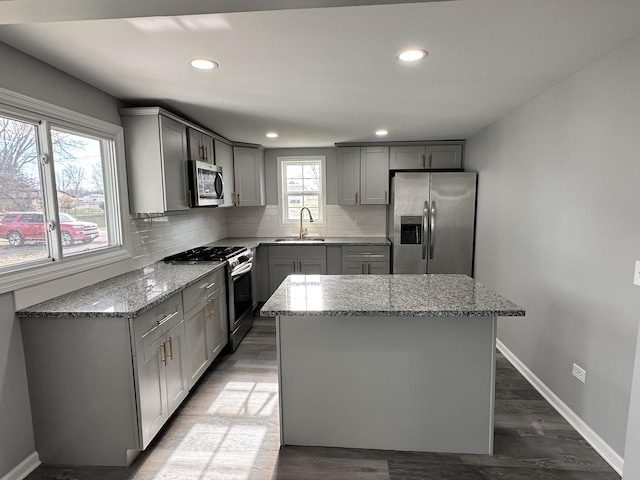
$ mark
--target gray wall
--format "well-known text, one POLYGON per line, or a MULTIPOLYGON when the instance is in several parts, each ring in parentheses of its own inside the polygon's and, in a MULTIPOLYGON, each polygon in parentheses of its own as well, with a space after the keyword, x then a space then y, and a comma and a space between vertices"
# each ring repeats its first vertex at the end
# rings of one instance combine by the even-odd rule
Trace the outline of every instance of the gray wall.
POLYGON ((35 451, 30 405, 26 377, 26 370, 20 326, 14 315, 13 299, 11 294, 0 295, 0 433, 0 478, 13 469, 35 451))
POLYGON ((618 454, 623 455, 640 307, 640 292, 632 283, 634 261, 640 258, 640 169, 638 135, 640 128, 640 37, 635 38, 467 140, 466 165, 479 173, 476 261, 477 279, 527 309, 526 318, 501 319, 497 336, 514 354, 618 454), (586 386, 571 376, 573 361, 587 370, 586 386))

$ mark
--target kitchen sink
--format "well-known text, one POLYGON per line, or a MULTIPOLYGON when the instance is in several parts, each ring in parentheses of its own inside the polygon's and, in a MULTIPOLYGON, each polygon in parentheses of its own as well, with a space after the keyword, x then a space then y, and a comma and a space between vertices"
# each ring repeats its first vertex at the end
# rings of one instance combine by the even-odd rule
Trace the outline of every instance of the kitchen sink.
POLYGON ((291 237, 287 238, 279 238, 275 239, 275 242, 282 243, 287 243, 308 242, 320 242, 325 241, 325 239, 320 237, 305 237, 301 238, 295 237, 291 237))

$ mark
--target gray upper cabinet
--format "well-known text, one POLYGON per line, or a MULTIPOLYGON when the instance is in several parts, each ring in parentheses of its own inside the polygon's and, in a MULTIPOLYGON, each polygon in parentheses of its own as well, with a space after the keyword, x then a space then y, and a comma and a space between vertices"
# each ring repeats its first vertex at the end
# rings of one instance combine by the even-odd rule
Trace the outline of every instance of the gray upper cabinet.
POLYGON ((416 145, 418 146, 392 146, 390 149, 390 170, 399 169, 426 169, 426 163, 425 146, 416 145))
POLYGON ((224 207, 235 206, 235 193, 234 170, 233 151, 231 146, 216 139, 214 142, 215 156, 215 164, 222 167, 223 185, 223 197, 224 203, 220 206, 224 207))
POLYGON ((360 184, 361 204, 388 204, 389 174, 389 147, 383 146, 376 146, 374 147, 361 147, 360 164, 360 184))
POLYGON ((338 184, 338 205, 375 204, 388 204, 389 162, 389 146, 372 146, 370 147, 341 147, 337 148, 338 184))
POLYGON ((189 209, 189 192, 187 170, 188 147, 187 149, 187 126, 160 113, 160 108, 121 109, 125 140, 130 209, 131 213, 159 213, 189 209))
POLYGON ((213 164, 215 163, 214 140, 211 136, 192 127, 188 127, 188 137, 189 141, 188 146, 189 156, 189 160, 197 160, 213 164))
POLYGON ((360 183, 360 147, 342 147, 337 149, 338 188, 338 205, 355 205, 359 203, 360 183))
POLYGON ((245 147, 234 147, 233 161, 234 165, 235 187, 235 200, 237 206, 266 206, 265 166, 264 157, 264 152, 261 148, 245 147))
POLYGON ((450 169, 462 169, 462 144, 444 144, 440 145, 435 144, 429 145, 393 146, 390 149, 390 170, 427 170, 450 169))

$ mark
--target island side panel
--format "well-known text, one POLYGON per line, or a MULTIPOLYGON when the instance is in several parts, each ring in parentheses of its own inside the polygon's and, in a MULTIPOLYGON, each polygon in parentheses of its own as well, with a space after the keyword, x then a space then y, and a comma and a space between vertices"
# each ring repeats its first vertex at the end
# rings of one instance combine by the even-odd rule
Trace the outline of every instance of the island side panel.
POLYGON ((489 454, 493 448, 493 409, 495 366, 495 317, 448 317, 280 316, 277 323, 282 444, 394 450, 489 454))

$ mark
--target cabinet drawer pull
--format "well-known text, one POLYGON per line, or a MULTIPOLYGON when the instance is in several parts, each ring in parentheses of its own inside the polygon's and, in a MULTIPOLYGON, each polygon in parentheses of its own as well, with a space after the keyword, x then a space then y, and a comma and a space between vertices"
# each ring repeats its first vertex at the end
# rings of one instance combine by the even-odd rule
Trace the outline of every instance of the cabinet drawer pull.
POLYGON ((169 345, 169 353, 168 358, 171 360, 173 360, 173 348, 172 337, 169 337, 169 341, 168 339, 169 345))
POLYGON ((217 283, 213 282, 209 284, 204 286, 203 288, 206 290, 207 290, 213 287, 217 283))
POLYGON ((163 324, 175 316, 180 312, 176 311, 168 315, 157 321, 157 326, 159 326, 163 324))

